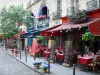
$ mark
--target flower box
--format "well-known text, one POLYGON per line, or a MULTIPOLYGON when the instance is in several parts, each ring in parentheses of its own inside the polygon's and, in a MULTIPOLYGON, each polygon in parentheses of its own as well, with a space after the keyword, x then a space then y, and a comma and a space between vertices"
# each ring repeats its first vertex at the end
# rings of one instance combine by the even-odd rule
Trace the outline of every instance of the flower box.
POLYGON ((36 69, 40 69, 41 62, 37 61, 36 60, 33 64, 36 69))
POLYGON ((41 15, 43 16, 39 16, 38 19, 39 20, 50 19, 50 17, 45 15, 41 15))
POLYGON ((45 73, 49 72, 48 71, 48 67, 49 69, 48 64, 42 64, 42 71, 45 73))
POLYGON ((41 20, 46 19, 46 15, 41 15, 43 16, 39 16, 38 19, 39 20, 41 20))

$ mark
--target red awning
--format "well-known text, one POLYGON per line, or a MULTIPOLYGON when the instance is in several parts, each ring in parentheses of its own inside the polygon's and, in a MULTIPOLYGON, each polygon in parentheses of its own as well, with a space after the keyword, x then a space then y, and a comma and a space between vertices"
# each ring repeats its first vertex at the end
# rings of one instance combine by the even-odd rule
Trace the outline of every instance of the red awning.
POLYGON ((94 22, 89 25, 89 29, 90 33, 96 36, 100 36, 100 17, 99 20, 94 22))
POLYGON ((91 24, 98 21, 99 19, 100 21, 100 18, 96 18, 98 19, 93 19, 88 22, 80 24, 74 24, 68 23, 60 25, 59 25, 52 27, 40 32, 40 35, 45 36, 60 36, 61 34, 60 30, 70 29, 75 28, 87 27, 91 24))
POLYGON ((56 34, 51 32, 48 32, 48 31, 56 28, 62 25, 56 25, 52 27, 42 31, 40 33, 41 36, 59 36, 59 32, 56 32, 56 34))
POLYGON ((93 23, 99 20, 100 20, 100 18, 96 19, 92 19, 91 21, 85 23, 79 24, 71 24, 69 23, 60 25, 60 26, 50 30, 47 31, 49 32, 56 31, 68 29, 75 28, 79 28, 89 26, 89 24, 93 23))

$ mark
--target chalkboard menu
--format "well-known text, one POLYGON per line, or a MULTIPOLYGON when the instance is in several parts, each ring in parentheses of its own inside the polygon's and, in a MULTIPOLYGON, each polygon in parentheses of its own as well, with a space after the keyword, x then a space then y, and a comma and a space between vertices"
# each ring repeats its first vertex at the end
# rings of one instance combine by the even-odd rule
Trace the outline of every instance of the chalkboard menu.
POLYGON ((65 54, 64 60, 64 64, 62 65, 66 66, 70 66, 71 64, 71 59, 72 47, 72 41, 68 41, 70 40, 66 41, 65 42, 65 50, 64 54, 65 52, 64 56, 65 54))

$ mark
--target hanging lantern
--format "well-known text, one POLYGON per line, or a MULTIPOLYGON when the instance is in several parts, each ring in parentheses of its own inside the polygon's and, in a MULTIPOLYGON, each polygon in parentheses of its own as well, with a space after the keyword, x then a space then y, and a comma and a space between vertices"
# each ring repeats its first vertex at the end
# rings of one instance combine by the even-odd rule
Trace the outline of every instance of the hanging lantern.
POLYGON ((68 30, 65 31, 68 32, 68 30))

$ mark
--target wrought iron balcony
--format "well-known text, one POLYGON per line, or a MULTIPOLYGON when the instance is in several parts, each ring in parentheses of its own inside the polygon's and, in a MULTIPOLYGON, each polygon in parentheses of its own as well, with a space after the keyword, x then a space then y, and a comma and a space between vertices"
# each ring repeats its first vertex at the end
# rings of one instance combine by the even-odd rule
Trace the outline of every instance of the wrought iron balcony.
POLYGON ((61 10, 58 11, 56 11, 52 13, 52 18, 55 19, 60 18, 62 15, 61 16, 62 12, 61 10))
POLYGON ((79 5, 75 5, 77 6, 74 6, 67 8, 67 15, 69 16, 73 14, 78 12, 79 8, 79 5))
POLYGON ((100 8, 100 0, 91 0, 93 1, 89 1, 87 4, 87 10, 89 11, 94 10, 100 8))

